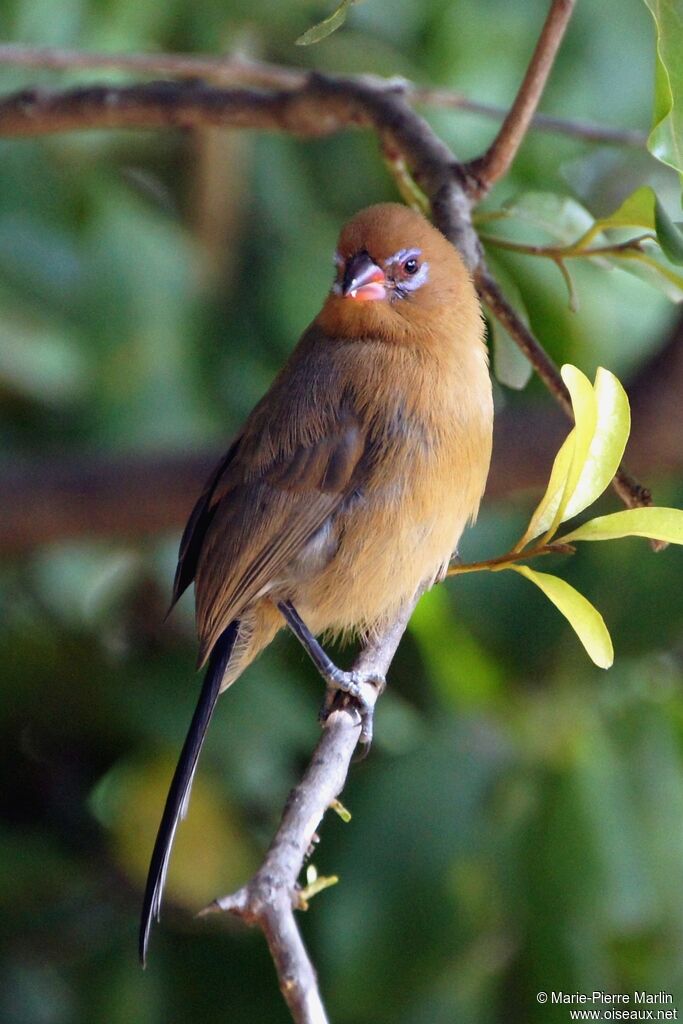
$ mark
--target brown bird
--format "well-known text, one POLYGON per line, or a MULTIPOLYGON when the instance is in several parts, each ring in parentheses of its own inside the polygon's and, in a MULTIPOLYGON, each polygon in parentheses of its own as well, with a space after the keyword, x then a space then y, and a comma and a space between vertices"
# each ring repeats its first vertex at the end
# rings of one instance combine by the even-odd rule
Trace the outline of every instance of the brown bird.
POLYGON ((381 204, 359 212, 342 230, 335 259, 337 276, 323 307, 217 467, 192 512, 181 542, 173 595, 174 602, 194 580, 201 666, 209 661, 201 694, 171 785, 150 864, 140 927, 140 958, 145 962, 152 918, 157 917, 175 829, 185 809, 200 750, 218 697, 287 623, 305 647, 331 688, 359 697, 359 676, 337 669, 314 638, 320 634, 365 636, 387 624, 425 579, 429 584, 443 576, 465 526, 477 513, 490 465, 493 408, 480 306, 469 274, 454 247, 420 215, 399 204, 381 204))

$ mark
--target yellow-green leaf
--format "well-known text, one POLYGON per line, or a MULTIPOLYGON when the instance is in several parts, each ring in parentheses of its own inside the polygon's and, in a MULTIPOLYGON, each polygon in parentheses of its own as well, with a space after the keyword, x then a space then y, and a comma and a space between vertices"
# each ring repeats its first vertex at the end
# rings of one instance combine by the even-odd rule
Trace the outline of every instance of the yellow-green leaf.
POLYGON ((301 46, 311 45, 320 41, 330 35, 344 24, 348 13, 348 9, 355 0, 341 0, 341 2, 333 12, 326 18, 322 21, 314 25, 296 39, 295 44, 301 46))
POLYGON ((601 367, 597 370, 594 388, 597 410, 597 419, 593 436, 578 482, 567 503, 562 518, 562 522, 572 518, 594 502, 605 490, 614 476, 621 461, 630 431, 630 409, 627 395, 618 379, 611 372, 601 367))
POLYGON ((574 451, 575 439, 575 431, 572 429, 555 457, 548 485, 542 498, 535 510, 525 533, 513 550, 518 552, 532 539, 544 532, 548 528, 559 505, 566 482, 574 451))
POLYGON ((630 536, 638 536, 671 543, 683 544, 683 510, 674 508, 648 507, 621 511, 594 519, 558 539, 563 542, 571 542, 581 540, 597 541, 617 539, 630 536))
POLYGON ((597 419, 597 404, 595 391, 584 373, 567 363, 560 371, 570 392, 575 420, 575 425, 560 449, 554 462, 548 487, 533 515, 523 538, 519 541, 514 550, 521 550, 527 542, 543 533, 551 535, 564 518, 565 509, 579 482, 596 429, 597 419))
POLYGON ((541 573, 526 566, 511 566, 509 568, 530 580, 539 588, 566 618, 576 633, 591 659, 598 667, 608 668, 612 665, 614 657, 612 642, 603 618, 597 610, 587 599, 568 583, 560 578, 546 573, 541 573))
MULTIPOLYGON (((237 812, 232 810, 209 776, 203 773, 194 780, 187 819, 178 830, 168 872, 167 891, 173 901, 195 909, 207 903, 224 882, 229 886, 238 885, 254 868, 254 853, 246 840, 246 832, 239 824, 237 812)), ((153 843, 158 809, 163 802, 174 767, 174 760, 170 755, 149 761, 129 761, 116 764, 99 783, 91 798, 91 807, 108 831, 114 857, 120 867, 136 885, 143 884, 153 843)))

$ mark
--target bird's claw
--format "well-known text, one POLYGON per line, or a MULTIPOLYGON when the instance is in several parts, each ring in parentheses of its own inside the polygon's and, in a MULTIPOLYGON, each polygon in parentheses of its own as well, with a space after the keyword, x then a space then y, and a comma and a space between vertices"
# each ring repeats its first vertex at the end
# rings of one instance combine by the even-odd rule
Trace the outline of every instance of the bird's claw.
POLYGON ((385 677, 377 673, 353 671, 346 672, 337 668, 326 678, 327 686, 324 702, 320 714, 321 722, 325 722, 333 710, 347 706, 351 703, 358 712, 361 720, 361 729, 359 745, 363 748, 359 759, 363 759, 367 754, 373 741, 374 705, 386 686, 385 677))

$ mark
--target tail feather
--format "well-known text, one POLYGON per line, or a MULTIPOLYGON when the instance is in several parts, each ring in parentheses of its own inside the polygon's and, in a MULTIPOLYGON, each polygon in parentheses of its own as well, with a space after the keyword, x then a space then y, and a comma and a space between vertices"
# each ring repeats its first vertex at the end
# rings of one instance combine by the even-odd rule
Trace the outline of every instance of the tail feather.
POLYGON ((236 619, 223 632, 212 651, 199 698, 171 784, 156 839, 150 863, 143 902, 139 936, 139 955, 141 963, 145 966, 151 926, 153 918, 159 919, 162 895, 173 842, 179 820, 185 816, 197 762, 220 691, 221 686, 238 634, 239 623, 236 619))

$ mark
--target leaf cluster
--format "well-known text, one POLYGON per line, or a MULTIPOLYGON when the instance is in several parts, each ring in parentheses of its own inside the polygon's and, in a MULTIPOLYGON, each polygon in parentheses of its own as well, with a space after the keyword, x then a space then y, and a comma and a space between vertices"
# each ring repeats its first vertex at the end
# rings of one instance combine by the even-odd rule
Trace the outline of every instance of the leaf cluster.
POLYGON ((597 500, 608 486, 621 462, 630 430, 630 413, 627 395, 617 378, 607 370, 599 367, 593 385, 582 372, 569 363, 560 371, 571 396, 575 424, 556 455, 547 487, 523 535, 508 553, 480 563, 451 566, 449 575, 486 570, 496 572, 512 570, 534 583, 568 620, 593 662, 601 668, 610 668, 614 659, 612 642, 602 616, 586 598, 563 579, 518 563, 543 555, 572 552, 576 541, 603 541, 633 536, 643 537, 663 543, 683 544, 683 509, 655 507, 629 509, 596 518, 558 536, 561 524, 574 518, 597 500))

